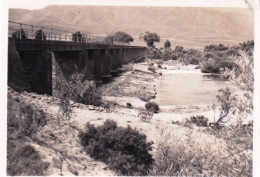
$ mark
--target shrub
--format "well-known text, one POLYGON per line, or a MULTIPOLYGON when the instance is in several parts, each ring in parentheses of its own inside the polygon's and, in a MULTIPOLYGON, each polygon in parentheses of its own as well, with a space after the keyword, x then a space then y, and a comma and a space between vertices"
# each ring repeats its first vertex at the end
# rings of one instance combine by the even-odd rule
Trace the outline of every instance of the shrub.
POLYGON ((118 104, 116 102, 112 101, 103 101, 102 103, 102 107, 106 109, 107 112, 113 111, 118 104))
POLYGON ((197 59, 193 58, 188 62, 193 65, 198 65, 199 63, 199 61, 197 59))
POLYGON ((172 59, 172 52, 170 48, 166 48, 163 52, 162 54, 162 58, 163 60, 167 60, 172 59))
POLYGON ((154 113, 158 113, 159 109, 159 107, 157 103, 154 102, 150 102, 150 101, 146 103, 145 106, 146 110, 147 110, 154 113))
POLYGON ((94 81, 92 81, 84 80, 84 75, 80 73, 73 73, 67 81, 63 78, 61 78, 57 79, 56 88, 60 93, 60 98, 63 95, 76 102, 88 105, 100 106, 102 103, 102 98, 101 94, 97 89, 95 84, 94 81))
POLYGON ((153 73, 157 72, 154 70, 156 70, 154 66, 148 66, 148 70, 153 72, 153 73))
POLYGON ((141 113, 138 114, 138 118, 139 116, 141 120, 144 121, 151 120, 153 116, 153 112, 147 110, 143 110, 139 112, 141 113))
POLYGON ((148 48, 147 53, 147 57, 151 59, 160 59, 162 55, 161 49, 160 51, 158 48, 148 48))
POLYGON ((164 42, 164 47, 165 49, 170 47, 171 46, 171 42, 167 39, 165 43, 164 42))
POLYGON ((236 150, 237 146, 234 142, 230 143, 228 138, 226 142, 230 144, 230 146, 224 147, 218 141, 214 143, 217 148, 212 146, 211 142, 204 142, 198 141, 198 137, 193 135, 191 131, 185 133, 186 137, 185 140, 180 140, 178 137, 170 135, 165 135, 160 139, 155 156, 155 162, 153 167, 149 175, 154 176, 252 176, 252 151, 247 151, 243 149, 236 150), (171 141, 170 141, 169 137, 171 137, 171 141))
POLYGON ((45 112, 41 109, 37 108, 34 106, 27 103, 22 103, 21 105, 20 103, 19 114, 19 125, 18 125, 21 135, 25 135, 28 136, 37 131, 38 128, 41 127, 45 126, 47 123, 47 116, 45 112))
POLYGON ((199 115, 195 116, 191 116, 190 119, 187 120, 192 123, 198 125, 196 126, 200 126, 207 127, 208 125, 208 118, 207 118, 202 115, 199 115))
POLYGON ((81 140, 81 143, 84 147, 87 153, 96 160, 100 160, 106 163, 109 167, 117 172, 121 175, 147 175, 148 170, 154 161, 151 154, 148 153, 151 151, 153 142, 146 142, 146 135, 139 133, 137 130, 133 129, 129 126, 126 128, 118 127, 116 122, 112 120, 107 120, 102 126, 96 127, 88 123, 86 126, 87 130, 85 133, 80 133, 79 136, 81 140))
POLYGON ((20 146, 13 149, 12 150, 8 148, 7 151, 7 175, 10 176, 44 176, 45 172, 49 165, 49 163, 43 162, 40 157, 39 153, 30 145, 25 145, 20 147, 20 146))
POLYGON ((203 62, 202 65, 201 72, 204 73, 218 73, 220 72, 220 68, 216 65, 216 63, 214 59, 210 59, 206 62, 203 62))
POLYGON ((130 103, 126 103, 127 108, 132 109, 132 104, 130 103))
POLYGON ((66 93, 62 93, 59 101, 59 105, 58 103, 61 113, 62 111, 62 114, 64 117, 65 118, 68 120, 71 118, 72 108, 70 104, 70 101, 68 95, 66 93))

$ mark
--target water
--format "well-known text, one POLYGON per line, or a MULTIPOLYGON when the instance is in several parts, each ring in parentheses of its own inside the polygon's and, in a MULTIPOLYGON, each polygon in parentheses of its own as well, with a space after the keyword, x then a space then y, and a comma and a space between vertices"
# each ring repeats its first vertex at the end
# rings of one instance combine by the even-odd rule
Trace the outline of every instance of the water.
POLYGON ((220 92, 218 92, 219 89, 229 87, 233 91, 239 90, 229 82, 219 79, 221 78, 206 75, 194 74, 173 74, 171 75, 165 75, 161 76, 159 80, 159 84, 157 88, 157 95, 154 101, 161 105, 212 105, 213 103, 217 103, 216 95, 220 92))

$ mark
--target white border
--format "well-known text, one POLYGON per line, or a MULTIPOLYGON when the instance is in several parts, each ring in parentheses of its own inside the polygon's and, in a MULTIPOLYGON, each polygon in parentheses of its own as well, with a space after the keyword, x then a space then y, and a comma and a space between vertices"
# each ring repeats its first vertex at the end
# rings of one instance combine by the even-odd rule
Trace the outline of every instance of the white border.
POLYGON ((259 152, 260 148, 260 119, 260 97, 259 93, 260 89, 259 85, 260 79, 260 66, 260 50, 259 52, 260 46, 260 19, 259 0, 127 0, 129 1, 123 0, 1 0, 1 27, 0 31, 1 35, 0 39, 1 43, 0 54, 1 54, 0 67, 0 76, 1 80, 0 85, 0 116, 1 120, 0 127, 1 138, 0 155, 0 176, 6 176, 6 134, 7 130, 6 127, 7 123, 6 119, 7 115, 7 95, 7 42, 8 8, 20 8, 37 9, 45 7, 52 4, 61 5, 90 5, 129 6, 169 6, 192 7, 253 7, 255 10, 255 67, 254 71, 255 73, 255 77, 254 110, 254 162, 253 171, 254 177, 260 176, 259 172, 260 166, 259 160, 260 158, 259 152))

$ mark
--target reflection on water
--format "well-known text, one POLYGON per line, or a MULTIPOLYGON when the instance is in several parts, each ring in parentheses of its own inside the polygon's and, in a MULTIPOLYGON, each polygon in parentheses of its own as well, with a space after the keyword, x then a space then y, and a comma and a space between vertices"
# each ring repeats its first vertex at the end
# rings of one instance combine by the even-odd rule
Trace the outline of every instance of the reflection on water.
POLYGON ((157 93, 156 99, 154 101, 161 105, 212 105, 213 103, 217 103, 216 95, 218 94, 218 90, 226 87, 230 87, 231 91, 235 91, 239 90, 228 82, 220 78, 221 77, 207 75, 191 74, 174 74, 172 75, 164 75, 160 77, 158 86, 156 87, 157 93))

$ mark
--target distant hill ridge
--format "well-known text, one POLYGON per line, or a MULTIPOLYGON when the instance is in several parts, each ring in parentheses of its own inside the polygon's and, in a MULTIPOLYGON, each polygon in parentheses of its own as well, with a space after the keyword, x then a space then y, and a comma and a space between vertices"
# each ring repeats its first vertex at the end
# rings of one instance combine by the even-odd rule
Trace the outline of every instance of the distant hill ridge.
POLYGON ((63 29, 71 31, 75 31, 79 30, 86 33, 94 34, 105 35, 118 31, 124 31, 133 36, 138 36, 143 32, 147 31, 156 32, 163 38, 170 38, 174 41, 191 42, 206 43, 210 41, 234 41, 234 42, 254 39, 254 14, 253 9, 237 8, 217 8, 173 7, 136 7, 104 6, 85 6, 53 5, 40 10, 9 9, 9 20, 24 23, 45 26, 51 26, 55 28, 63 29))

